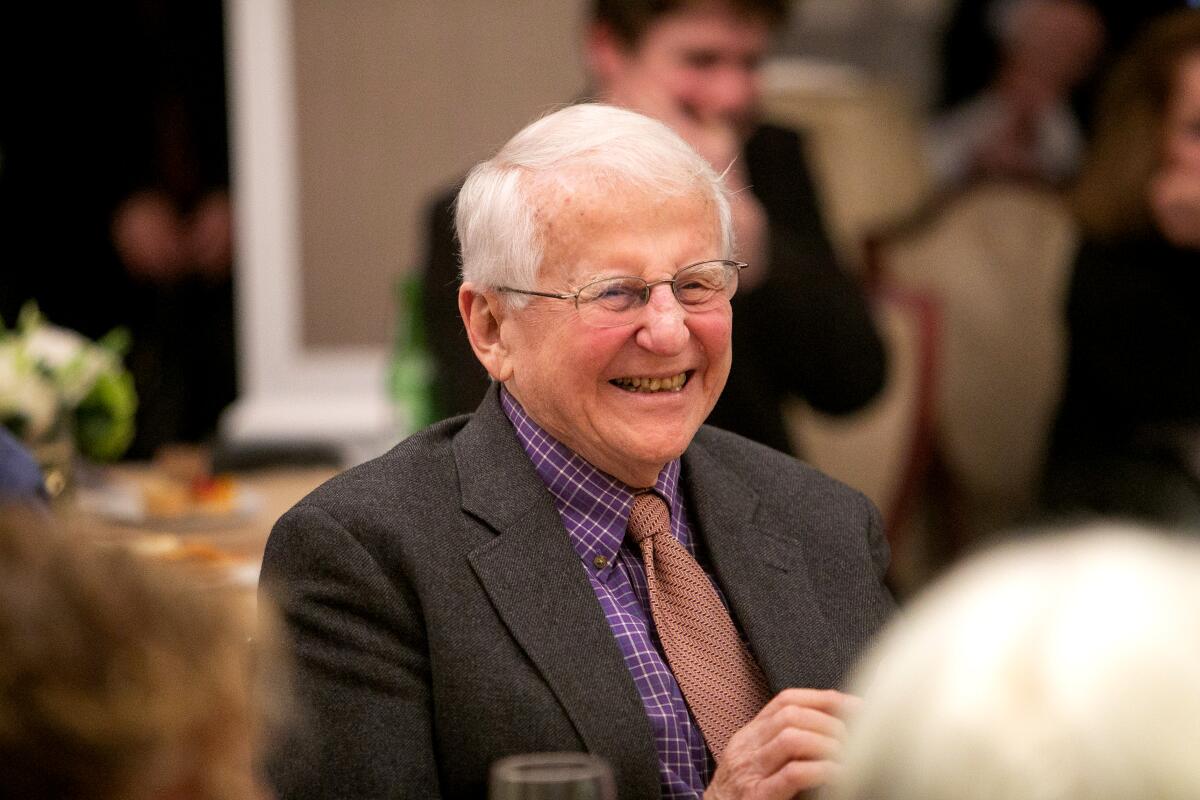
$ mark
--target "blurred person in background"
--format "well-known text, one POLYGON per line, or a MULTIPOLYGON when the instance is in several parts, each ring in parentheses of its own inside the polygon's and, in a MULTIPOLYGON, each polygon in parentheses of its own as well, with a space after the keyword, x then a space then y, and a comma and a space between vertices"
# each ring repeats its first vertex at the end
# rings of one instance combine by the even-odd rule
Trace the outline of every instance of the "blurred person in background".
POLYGON ((938 116, 931 125, 927 148, 936 183, 948 189, 978 178, 1010 178, 1040 180, 1061 185, 1078 170, 1084 147, 1084 132, 1071 103, 1073 93, 1092 72, 1104 42, 1104 22, 1098 11, 1084 0, 1006 0, 990 3, 988 18, 997 43, 995 70, 986 84, 938 116))
POLYGON ((1067 380, 1048 459, 1044 491, 1046 505, 1052 513, 1127 515, 1200 529, 1200 373, 1195 369, 1200 352, 1200 320, 1195 301, 1200 295, 1200 85, 1200 9, 1167 15, 1150 26, 1112 73, 1099 107, 1095 142, 1073 195, 1085 237, 1075 264, 1066 313, 1069 337, 1067 380))
POLYGON ((5 796, 27 800, 255 800, 268 798, 255 774, 255 762, 268 730, 282 711, 283 677, 265 612, 255 631, 241 601, 216 589, 198 587, 168 566, 146 563, 123 549, 103 545, 51 528, 46 519, 10 506, 0 510, 0 746, 0 780, 5 796))
POLYGON ((11 326, 24 302, 35 299, 49 321, 95 338, 120 325, 133 335, 128 359, 139 397, 137 436, 128 455, 145 459, 164 443, 201 441, 213 434, 220 411, 235 397, 231 212, 229 203, 222 3, 175 3, 162 0, 126 0, 74 9, 70 15, 50 6, 23 3, 7 11, 0 32, 0 78, 5 84, 5 111, 0 119, 0 316, 11 326))
POLYGON ((863 700, 849 720, 842 774, 818 796, 824 800, 1027 800, 1034 797, 1057 800, 1189 800, 1200 795, 1200 615, 1200 552, 1195 543, 1128 526, 1109 525, 1008 544, 965 562, 908 605, 887 627, 856 672, 850 688, 863 700))
MULTIPOLYGON (((595 0, 591 5, 583 49, 594 99, 627 107, 665 122, 702 154, 735 191, 732 198, 738 258, 752 264, 734 300, 733 368, 709 422, 788 453, 792 450, 780 405, 789 396, 799 396, 820 411, 839 415, 859 409, 879 392, 885 379, 885 354, 862 292, 837 262, 826 232, 799 133, 760 122, 761 68, 773 37, 785 21, 789 4, 783 0, 595 0)), ((430 218, 425 314, 436 364, 435 388, 442 415, 473 411, 489 383, 470 349, 455 309, 460 258, 452 227, 452 206, 457 188, 436 202, 430 218)))
MULTIPOLYGON (((940 49, 941 81, 938 109, 943 112, 960 105, 984 91, 994 81, 1003 61, 1001 54, 1004 27, 1002 23, 1009 10, 1026 0, 955 0, 950 3, 949 16, 944 26, 940 49)), ((1123 52, 1149 22, 1162 14, 1197 5, 1196 0, 1141 0, 1135 3, 1128 0, 1083 0, 1102 22, 1104 31, 1104 48, 1094 63, 1094 67, 1072 92, 1071 105, 1086 132, 1092 129, 1093 108, 1101 77, 1108 71, 1117 55, 1123 52)))

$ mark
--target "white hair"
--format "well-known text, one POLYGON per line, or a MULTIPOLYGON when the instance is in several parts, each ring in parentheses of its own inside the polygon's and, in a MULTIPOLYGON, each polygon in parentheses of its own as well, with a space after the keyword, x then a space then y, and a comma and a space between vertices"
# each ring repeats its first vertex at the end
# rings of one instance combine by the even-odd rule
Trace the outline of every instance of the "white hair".
POLYGON ((1111 525, 1010 545, 969 562, 916 601, 894 621, 860 667, 851 689, 864 700, 860 712, 851 720, 842 778, 820 797, 861 800, 1078 800, 1179 799, 1200 797, 1200 545, 1132 527, 1111 525))
POLYGON ((537 222, 537 201, 550 195, 548 188, 558 182, 583 178, 603 184, 648 191, 667 196, 701 193, 715 208, 714 223, 720 228, 723 257, 732 257, 734 245, 730 207, 723 182, 707 162, 665 124, 634 112, 602 104, 576 104, 547 115, 519 131, 494 157, 473 167, 456 200, 455 221, 462 250, 462 279, 484 287, 510 286, 522 288, 534 286, 543 253, 543 232, 537 222))

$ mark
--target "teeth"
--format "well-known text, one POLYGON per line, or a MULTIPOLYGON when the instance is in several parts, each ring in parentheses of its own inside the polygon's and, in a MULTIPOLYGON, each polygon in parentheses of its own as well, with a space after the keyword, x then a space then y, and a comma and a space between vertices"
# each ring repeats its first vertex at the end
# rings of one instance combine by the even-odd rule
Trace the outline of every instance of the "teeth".
POLYGON ((681 390, 687 380, 687 373, 680 373, 674 376, 666 378, 646 378, 638 377, 620 378, 610 381, 615 385, 629 391, 648 393, 664 391, 676 392, 681 390))

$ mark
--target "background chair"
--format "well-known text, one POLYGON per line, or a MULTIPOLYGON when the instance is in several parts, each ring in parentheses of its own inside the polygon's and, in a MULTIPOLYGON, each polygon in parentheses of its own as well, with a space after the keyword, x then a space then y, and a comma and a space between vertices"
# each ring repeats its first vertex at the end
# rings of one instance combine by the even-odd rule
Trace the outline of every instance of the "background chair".
POLYGON ((805 460, 832 476, 864 492, 881 511, 892 550, 891 581, 895 592, 902 594, 920 581, 922 554, 911 545, 924 539, 916 529, 922 520, 916 513, 932 455, 933 391, 939 320, 937 306, 929 296, 895 287, 878 286, 871 291, 877 322, 888 356, 888 376, 883 391, 868 406, 848 416, 835 417, 817 412, 797 399, 785 412, 796 452, 803 453, 805 460))
POLYGON ((1062 388, 1066 348, 1063 306, 1078 237, 1075 221, 1059 196, 1047 187, 1014 182, 976 184, 937 201, 911 221, 877 236, 869 248, 872 273, 883 283, 929 298, 937 310, 936 362, 932 370, 932 456, 924 476, 926 554, 934 570, 986 536, 1023 520, 1032 512, 1046 443, 1062 388))
MULTIPOLYGON (((922 148, 923 121, 908 96, 854 68, 801 58, 779 58, 768 64, 764 72, 764 107, 769 118, 805 132, 806 158, 812 169, 829 233, 843 266, 865 282, 868 278, 868 233, 912 216, 926 201, 932 186, 922 148)), ((868 407, 848 416, 833 417, 817 413, 798 400, 786 411, 794 449, 825 472, 865 492, 882 510, 893 549, 893 568, 904 574, 913 511, 931 451, 932 373, 936 340, 936 305, 924 294, 893 285, 877 285, 869 290, 889 359, 889 379, 882 393, 868 407)))
POLYGON ((1046 442, 1061 391, 1066 347, 1062 310, 1078 236, 1074 219, 1058 195, 1043 186, 1008 182, 978 184, 932 202, 909 220, 872 237, 867 246, 867 277, 890 358, 888 384, 872 405, 846 418, 827 418, 799 404, 788 415, 796 445, 815 466, 867 493, 883 511, 893 549, 893 587, 902 595, 914 590, 977 542, 1031 515, 1046 442))
POLYGON ((927 200, 933 186, 922 149, 923 120, 906 94, 851 67, 800 58, 776 58, 764 68, 764 108, 767 118, 806 132, 806 153, 818 188, 831 239, 846 268, 860 273, 865 264, 863 244, 868 233, 912 215, 927 200))

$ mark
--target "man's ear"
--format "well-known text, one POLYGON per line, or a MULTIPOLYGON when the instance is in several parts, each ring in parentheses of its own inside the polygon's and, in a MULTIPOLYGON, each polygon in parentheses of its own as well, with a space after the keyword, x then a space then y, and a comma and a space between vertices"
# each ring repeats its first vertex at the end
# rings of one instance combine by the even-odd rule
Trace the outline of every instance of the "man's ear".
POLYGON ((470 343, 477 357, 494 380, 504 383, 511 375, 512 370, 507 342, 502 334, 502 328, 506 321, 507 309, 501 297, 494 291, 481 290, 470 283, 464 283, 459 290, 458 299, 460 314, 464 322, 470 343))
POLYGON ((603 94, 623 72, 628 55, 628 48, 608 23, 592 22, 587 27, 584 38, 584 50, 586 66, 595 89, 603 94))

